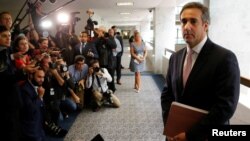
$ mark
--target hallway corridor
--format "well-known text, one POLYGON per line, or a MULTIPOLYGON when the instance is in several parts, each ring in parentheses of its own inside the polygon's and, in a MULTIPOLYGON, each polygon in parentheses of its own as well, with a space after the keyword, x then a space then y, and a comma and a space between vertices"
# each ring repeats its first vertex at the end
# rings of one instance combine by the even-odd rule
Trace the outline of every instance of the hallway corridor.
POLYGON ((129 54, 128 40, 124 40, 125 47, 124 50, 124 54, 122 59, 122 63, 124 67, 122 71, 123 75, 121 79, 122 85, 116 85, 117 91, 115 93, 120 100, 122 104, 120 108, 102 107, 98 112, 94 112, 90 109, 84 109, 77 117, 75 121, 71 127, 69 132, 67 136, 65 137, 64 141, 90 141, 95 135, 99 134, 103 137, 105 141, 160 141, 164 140, 164 136, 162 134, 163 130, 163 126, 161 113, 160 98, 161 87, 163 86, 163 82, 157 84, 155 80, 159 80, 164 81, 163 77, 159 75, 155 75, 148 73, 149 69, 142 77, 142 90, 137 94, 133 88, 134 78, 133 72, 132 74, 128 68, 130 59, 129 54))
MULTIPOLYGON (((80 113, 77 116, 74 122, 70 128, 68 133, 64 139, 64 141, 89 141, 99 134, 103 137, 105 141, 165 141, 163 134, 162 136, 163 128, 160 100, 161 90, 164 84, 164 76, 156 74, 152 74, 152 65, 148 60, 146 65, 147 70, 142 73, 142 90, 137 94, 133 88, 134 78, 134 74, 128 69, 129 65, 130 57, 128 42, 125 40, 124 42, 126 47, 124 49, 125 51, 122 60, 122 65, 125 67, 122 71, 122 80, 121 78, 122 85, 116 85, 117 91, 115 93, 120 100, 122 104, 120 108, 102 107, 98 112, 94 112, 90 109, 85 109, 80 113)), ((249 117, 250 119, 250 113, 248 108, 243 105, 239 103, 237 110, 231 121, 231 124, 250 124, 249 117)), ((61 141, 61 139, 53 139, 53 141, 61 141)))

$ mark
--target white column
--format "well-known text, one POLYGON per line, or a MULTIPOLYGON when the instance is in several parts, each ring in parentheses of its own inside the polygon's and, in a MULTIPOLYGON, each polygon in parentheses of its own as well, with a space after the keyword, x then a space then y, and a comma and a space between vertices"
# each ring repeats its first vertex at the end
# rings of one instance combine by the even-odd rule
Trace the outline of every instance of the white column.
POLYGON ((144 41, 150 41, 150 20, 147 19, 147 20, 140 22, 140 30, 142 38, 144 41))
POLYGON ((139 24, 135 26, 135 30, 139 31, 140 33, 140 25, 139 24))
POLYGON ((154 73, 162 73, 162 68, 168 66, 168 64, 163 64, 162 62, 165 49, 166 48, 173 50, 174 50, 175 46, 176 29, 175 22, 175 10, 176 2, 175 0, 171 0, 165 1, 165 0, 161 2, 158 7, 155 8, 154 15, 154 34, 155 38, 154 51, 153 66, 154 64, 154 73))

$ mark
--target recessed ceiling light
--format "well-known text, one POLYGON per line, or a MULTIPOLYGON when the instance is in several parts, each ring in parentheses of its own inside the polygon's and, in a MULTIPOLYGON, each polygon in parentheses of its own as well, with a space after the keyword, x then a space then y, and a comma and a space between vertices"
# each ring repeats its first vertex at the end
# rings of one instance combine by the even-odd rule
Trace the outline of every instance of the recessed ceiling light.
POLYGON ((126 12, 122 12, 119 14, 124 15, 130 15, 132 13, 126 12))
POLYGON ((117 4, 116 2, 117 6, 133 6, 134 3, 132 2, 117 2, 117 4))

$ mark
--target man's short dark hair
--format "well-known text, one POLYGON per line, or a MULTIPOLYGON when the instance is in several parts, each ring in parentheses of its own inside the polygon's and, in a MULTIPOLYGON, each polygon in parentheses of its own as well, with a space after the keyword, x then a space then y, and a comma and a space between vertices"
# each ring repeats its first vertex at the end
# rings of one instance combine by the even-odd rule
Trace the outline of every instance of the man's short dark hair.
POLYGON ((90 61, 90 65, 91 67, 95 64, 100 62, 96 59, 94 59, 90 61))
POLYGON ((7 27, 3 25, 0 25, 0 33, 7 31, 9 31, 7 27))
POLYGON ((88 34, 88 32, 86 31, 82 31, 81 34, 88 34))
POLYGON ((76 63, 80 61, 84 61, 85 59, 86 58, 82 55, 77 55, 76 57, 75 55, 74 62, 76 63))
POLYGON ((117 27, 115 26, 114 24, 111 28, 113 29, 117 27))
POLYGON ((201 3, 199 2, 192 2, 185 4, 182 9, 180 13, 180 15, 182 14, 184 10, 191 8, 196 8, 200 10, 201 10, 202 14, 202 15, 201 17, 203 22, 207 22, 209 25, 210 21, 210 16, 208 8, 201 3))

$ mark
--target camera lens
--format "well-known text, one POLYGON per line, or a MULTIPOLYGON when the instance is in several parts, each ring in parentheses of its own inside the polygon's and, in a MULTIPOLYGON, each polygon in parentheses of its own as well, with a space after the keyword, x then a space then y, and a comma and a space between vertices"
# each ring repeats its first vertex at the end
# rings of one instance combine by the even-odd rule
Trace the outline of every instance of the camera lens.
POLYGON ((51 62, 49 62, 49 68, 51 69, 55 69, 56 68, 56 64, 51 62))
POLYGON ((100 68, 99 67, 95 67, 94 70, 95 72, 99 72, 100 68))
POLYGON ((61 65, 60 68, 61 72, 65 72, 69 70, 68 69, 66 65, 61 65))

